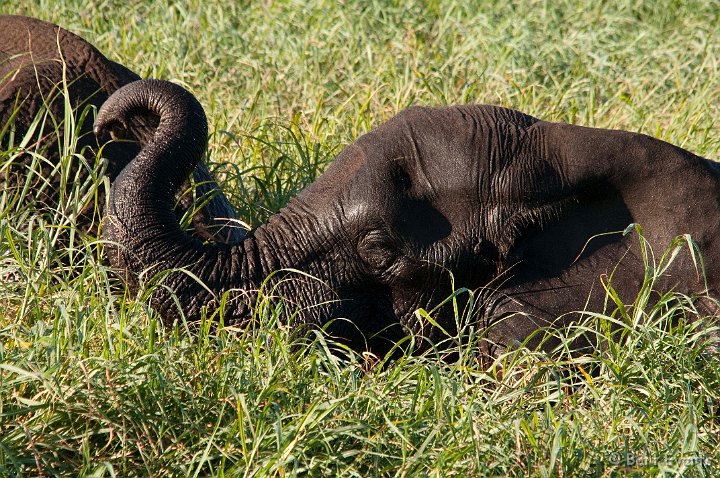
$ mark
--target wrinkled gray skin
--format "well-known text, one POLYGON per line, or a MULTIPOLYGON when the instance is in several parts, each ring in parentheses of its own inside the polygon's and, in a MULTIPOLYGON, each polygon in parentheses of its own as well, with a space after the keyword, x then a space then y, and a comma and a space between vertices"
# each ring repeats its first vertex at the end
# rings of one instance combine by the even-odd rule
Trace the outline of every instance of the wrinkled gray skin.
MULTIPOLYGON (((93 46, 81 38, 55 25, 32 18, 0 14, 0 131, 7 130, 0 140, 0 147, 4 150, 10 146, 11 128, 15 130, 13 144, 17 145, 26 134, 35 117, 47 108, 54 121, 60 123, 57 132, 52 119, 48 118, 43 129, 35 132, 26 149, 34 150, 37 144, 48 160, 42 167, 42 179, 33 184, 30 195, 37 203, 55 207, 59 201, 60 175, 51 173, 62 156, 62 146, 58 139, 64 136, 65 99, 63 81, 66 85, 71 105, 78 121, 81 113, 89 104, 99 108, 109 95, 125 84, 138 80, 139 76, 123 66, 108 59, 93 46), (50 187, 40 188, 40 183, 46 180, 50 180, 50 187)), ((204 163, 200 162, 193 172, 193 179, 199 186, 196 193, 199 197, 215 197, 193 216, 194 233, 206 240, 236 242, 244 238, 244 232, 235 222, 226 220, 234 218, 233 210, 219 189, 204 163)), ((112 182, 128 162, 138 154, 141 144, 151 140, 158 119, 149 114, 134 118, 127 131, 126 141, 109 143, 103 148, 102 157, 108 160, 107 173, 112 182)), ((7 164, 0 170, 0 185, 3 189, 22 188, 27 180, 27 168, 32 159, 30 155, 22 155, 13 165, 7 164)), ((92 133, 92 114, 88 116, 78 128, 82 135, 75 150, 79 153, 86 147, 84 154, 90 165, 94 164, 96 151, 111 137, 96 138, 92 133)), ((93 208, 91 204, 77 220, 78 226, 87 232, 94 233, 96 225, 93 221, 93 208)), ((178 215, 193 206, 193 194, 183 194, 178 209, 178 215)), ((82 172, 80 179, 87 177, 88 172, 75 157, 72 166, 73 175, 80 168, 82 172)))
MULTIPOLYGON (((207 289, 185 273, 171 273, 165 283, 175 292, 181 312, 166 288, 156 289, 153 305, 168 323, 181 316, 198 319, 204 306, 212 313, 225 293, 227 300, 223 317, 228 324, 248 321, 256 291, 271 272, 288 267, 317 277, 325 284, 291 273, 292 281, 269 280, 290 303, 286 318, 299 329, 331 323, 328 329, 356 349, 384 353, 410 330, 436 343, 445 337, 439 330, 412 313, 419 308, 430 310, 450 294, 450 270, 457 285, 477 290, 485 305, 480 324, 497 347, 515 346, 541 327, 565 325, 578 316, 561 314, 586 308, 601 309, 604 295, 598 277, 616 272, 612 283, 626 300, 632 300, 643 278, 637 235, 594 235, 623 230, 633 222, 641 223, 651 244, 665 248, 677 234, 691 233, 705 254, 710 293, 717 294, 720 175, 714 164, 679 148, 644 135, 545 122, 513 110, 479 105, 408 109, 346 147, 324 174, 265 224, 250 232, 242 243, 204 245, 179 229, 171 210, 172 196, 206 150, 207 128, 202 108, 190 94, 170 83, 150 80, 131 84, 115 93, 103 106, 96 121, 96 133, 129 124, 135 114, 150 111, 161 118, 155 137, 118 177, 111 188, 107 236, 122 246, 111 254, 112 262, 135 276, 143 271, 183 267, 203 281, 207 289)), ((691 295, 706 293, 689 254, 680 256, 659 287, 675 287, 691 295)), ((456 332, 451 307, 442 307, 432 315, 449 333, 456 332)), ((537 346, 539 336, 527 342, 537 346)))

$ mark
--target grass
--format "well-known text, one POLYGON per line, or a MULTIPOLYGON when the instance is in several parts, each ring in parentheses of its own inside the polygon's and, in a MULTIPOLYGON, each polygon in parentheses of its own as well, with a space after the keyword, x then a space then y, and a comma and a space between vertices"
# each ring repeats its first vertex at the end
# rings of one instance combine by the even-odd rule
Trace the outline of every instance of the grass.
MULTIPOLYGON (((594 354, 574 359, 521 349, 487 364, 470 343, 458 348, 459 361, 449 365, 431 353, 384 364, 369 356, 351 356, 341 362, 321 335, 295 347, 273 304, 263 302, 256 312, 261 326, 249 331, 186 325, 162 326, 143 294, 131 297, 102 261, 99 242, 76 231, 69 245, 57 246, 58 230, 72 231, 72 213, 104 183, 98 177, 68 190, 72 206, 40 215, 0 191, 0 310, 0 476, 588 476, 663 475, 716 476, 720 470, 720 357, 710 346, 712 330, 696 320, 692 303, 677 294, 664 294, 654 307, 647 302, 656 266, 648 266, 648 282, 632 307, 609 309, 566 332, 565 344, 582 332, 607 343, 594 354), (620 330, 609 338, 611 323, 620 330)), ((188 87, 202 101, 211 122, 210 158, 241 218, 258 225, 317 177, 344 145, 411 104, 491 103, 509 106, 545 119, 646 132, 708 157, 720 157, 720 6, 706 1, 610 2, 326 2, 158 2, 5 0, 0 11, 32 15, 61 24, 142 75, 170 79, 188 87)), ((16 153, 0 152, 2 165, 16 153)))

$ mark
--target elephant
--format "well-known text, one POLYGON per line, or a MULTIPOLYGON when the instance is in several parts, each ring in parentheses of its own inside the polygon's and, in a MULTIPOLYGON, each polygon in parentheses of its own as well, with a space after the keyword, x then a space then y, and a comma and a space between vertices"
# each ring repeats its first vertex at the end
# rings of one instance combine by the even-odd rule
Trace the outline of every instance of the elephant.
MULTIPOLYGON (((92 45, 78 36, 56 25, 33 18, 0 14, 0 148, 7 151, 23 142, 22 148, 29 152, 4 162, 0 171, 0 184, 5 191, 20 191, 27 187, 26 201, 55 208, 63 200, 61 175, 56 171, 61 160, 74 150, 66 147, 64 136, 68 128, 79 132, 74 152, 83 153, 89 166, 83 166, 82 159, 72 154, 69 177, 84 180, 99 159, 98 153, 107 160, 106 173, 112 181, 140 150, 140 145, 152 140, 157 121, 152 115, 136 116, 125 133, 126 137, 105 144, 114 134, 98 139, 92 134, 92 115, 82 115, 83 110, 91 106, 97 108, 119 87, 141 78, 124 66, 107 58, 92 45), (74 127, 67 128, 65 117, 66 100, 72 109, 76 123, 74 127), (39 173, 30 174, 35 150, 43 156, 39 173), (32 123, 40 114, 40 123, 32 123)), ((198 185, 196 193, 206 204, 196 210, 192 219, 194 233, 205 240, 232 242, 242 240, 245 230, 237 226, 233 209, 217 185, 204 162, 200 162, 193 172, 193 182, 198 185)), ((76 226, 95 236, 97 223, 93 204, 88 204, 76 219, 76 226)), ((178 215, 193 207, 193 198, 186 184, 179 193, 178 215)))
MULTIPOLYGON (((690 234, 707 259, 704 271, 692 254, 680 254, 656 285, 703 298, 717 293, 720 219, 720 171, 716 164, 673 145, 642 134, 543 121, 512 109, 486 105, 411 107, 346 146, 324 173, 265 223, 250 231, 242 242, 234 244, 205 244, 181 230, 172 212, 172 197, 206 151, 207 125, 202 107, 190 93, 173 83, 144 79, 117 90, 102 107, 95 122, 95 134, 128 128, 136 114, 150 111, 161 119, 155 136, 117 177, 110 189, 105 231, 113 246, 110 261, 125 272, 129 286, 137 290, 142 276, 166 271, 164 286, 154 290, 150 304, 166 322, 214 317, 226 324, 251 325, 258 295, 272 293, 285 298, 283 316, 291 328, 302 334, 321 327, 352 350, 389 354, 409 336, 416 337, 416 353, 438 345, 459 330, 450 302, 443 303, 459 285, 477 292, 476 302, 483 305, 476 318, 494 354, 521 344, 551 350, 553 341, 544 341, 537 332, 570 325, 584 309, 602 309, 605 297, 599 278, 612 276, 613 287, 630 297, 639 290, 645 276, 640 238, 623 232, 632 224, 642 224, 646 243, 668 246, 679 234, 690 234)), ((579 351, 592 344, 578 341, 579 351)))

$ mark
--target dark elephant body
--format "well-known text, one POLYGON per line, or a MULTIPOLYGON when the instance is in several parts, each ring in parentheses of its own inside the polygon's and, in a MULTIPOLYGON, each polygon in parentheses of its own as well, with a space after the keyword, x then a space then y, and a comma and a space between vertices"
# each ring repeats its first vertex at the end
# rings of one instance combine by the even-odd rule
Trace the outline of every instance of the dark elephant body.
MULTIPOLYGON (((602 308, 605 295, 599 277, 613 275, 613 285, 631 299, 645 278, 638 238, 621 234, 631 223, 641 223, 651 244, 666 248, 677 234, 690 233, 705 254, 710 293, 717 293, 716 238, 719 225, 720 174, 713 163, 667 143, 639 134, 550 123, 505 108, 478 105, 409 109, 349 145, 321 177, 272 218, 237 245, 203 245, 178 228, 167 205, 176 187, 203 154, 207 133, 203 110, 190 95, 170 83, 150 81, 134 83, 113 95, 98 114, 97 133, 128 122, 143 105, 161 118, 156 137, 120 175, 111 190, 108 237, 120 245, 110 259, 136 275, 147 269, 186 268, 169 275, 165 283, 177 296, 160 287, 154 295, 154 306, 169 323, 181 314, 193 320, 223 304, 224 321, 243 323, 250 318, 256 292, 267 280, 286 300, 287 319, 297 326, 325 326, 356 349, 384 353, 410 331, 437 343, 458 331, 451 305, 435 308, 452 293, 452 284, 476 290, 484 309, 478 320, 487 328, 489 340, 502 346, 523 342, 543 326, 563 326, 576 318, 570 311, 602 308), (436 325, 414 311, 420 308, 430 311, 436 325), (271 275, 282 268, 293 272, 271 275)), ((678 258, 657 285, 696 295, 707 294, 706 284, 690 255, 678 258)))
MULTIPOLYGON (((85 179, 95 165, 96 157, 102 145, 102 157, 108 160, 106 173, 112 181, 140 150, 140 145, 151 141, 158 119, 149 115, 135 117, 124 141, 105 143, 110 137, 98 139, 92 134, 93 114, 81 115, 87 107, 99 108, 115 90, 126 84, 139 80, 139 76, 122 65, 108 59, 92 45, 76 35, 55 25, 32 18, 0 14, 0 147, 4 150, 22 145, 23 150, 39 153, 43 158, 36 173, 29 174, 34 154, 22 154, 0 170, 0 183, 6 191, 27 189, 26 199, 54 208, 63 199, 61 174, 57 173, 59 161, 73 152, 83 153, 88 164, 75 155, 70 157, 69 178, 85 179), (78 133, 75 146, 65 143, 69 128, 78 133), (74 125, 66 125, 66 102, 72 108, 74 125)), ((195 213, 193 221, 196 232, 200 237, 225 241, 241 240, 245 232, 229 226, 228 219, 234 218, 232 208, 221 193, 205 164, 201 161, 193 174, 194 182, 198 184, 197 195, 214 196, 202 209, 195 213)), ((77 219, 77 226, 92 233, 97 225, 93 217, 94 207, 90 203, 77 219)), ((182 194, 179 214, 193 206, 192 194, 182 194)))

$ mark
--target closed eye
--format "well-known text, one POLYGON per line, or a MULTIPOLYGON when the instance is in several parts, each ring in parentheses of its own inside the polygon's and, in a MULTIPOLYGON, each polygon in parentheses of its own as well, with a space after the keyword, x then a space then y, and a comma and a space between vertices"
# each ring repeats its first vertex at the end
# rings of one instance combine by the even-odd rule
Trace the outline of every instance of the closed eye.
POLYGON ((358 244, 358 253, 363 261, 367 263, 372 268, 379 271, 386 269, 394 262, 398 255, 397 249, 391 241, 385 234, 378 231, 372 231, 364 236, 358 244))

